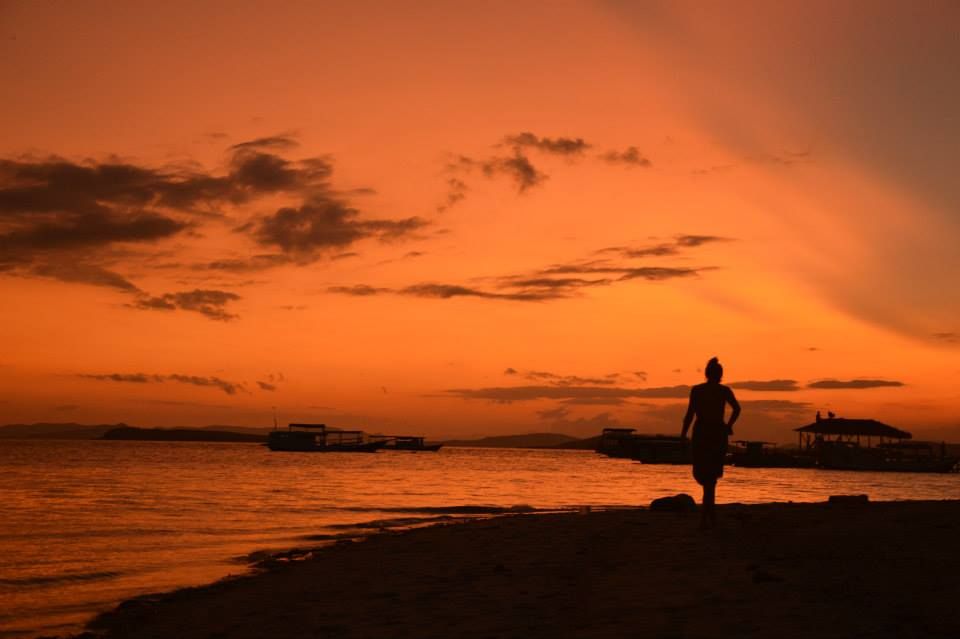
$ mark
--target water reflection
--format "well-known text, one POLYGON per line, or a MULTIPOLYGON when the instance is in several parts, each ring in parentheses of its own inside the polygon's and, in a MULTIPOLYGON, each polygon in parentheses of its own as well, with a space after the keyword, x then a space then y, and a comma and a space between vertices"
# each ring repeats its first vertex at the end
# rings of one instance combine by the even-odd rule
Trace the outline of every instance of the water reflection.
MULTIPOLYGON (((371 455, 271 453, 259 445, 98 441, 61 442, 5 441, 0 444, 0 492, 4 500, 4 516, 0 524, 0 620, 1 634, 56 632, 75 628, 94 612, 135 594, 209 581, 245 568, 234 559, 260 549, 281 549, 304 543, 304 536, 342 533, 345 525, 415 516, 436 517, 454 506, 485 505, 504 507, 524 505, 539 509, 591 506, 645 505, 655 497, 697 489, 687 466, 648 466, 583 451, 476 449, 446 448, 437 453, 385 452, 371 455)), ((819 501, 838 493, 868 493, 873 500, 958 498, 960 476, 777 469, 742 469, 729 467, 722 481, 721 502, 819 501)))

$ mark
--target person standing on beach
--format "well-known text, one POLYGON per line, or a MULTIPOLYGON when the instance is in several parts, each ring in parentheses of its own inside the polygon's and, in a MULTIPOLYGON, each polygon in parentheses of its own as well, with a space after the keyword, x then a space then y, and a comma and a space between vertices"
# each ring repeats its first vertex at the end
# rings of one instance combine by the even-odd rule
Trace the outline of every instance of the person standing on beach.
POLYGON ((728 437, 733 434, 733 426, 742 412, 731 388, 721 384, 723 369, 716 357, 709 360, 705 369, 706 382, 695 386, 691 390, 688 409, 683 420, 681 438, 686 439, 688 430, 693 422, 692 449, 693 477, 703 487, 700 528, 716 526, 715 505, 715 493, 717 480, 722 476, 727 447, 728 437), (732 410, 729 421, 725 421, 725 408, 728 403, 732 410))

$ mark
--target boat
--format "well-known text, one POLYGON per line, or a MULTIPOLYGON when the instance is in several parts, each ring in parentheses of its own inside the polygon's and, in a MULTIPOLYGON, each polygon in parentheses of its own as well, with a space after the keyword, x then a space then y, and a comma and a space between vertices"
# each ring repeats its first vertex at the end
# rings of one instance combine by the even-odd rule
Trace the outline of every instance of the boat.
POLYGON ((386 450, 410 451, 415 452, 435 452, 441 449, 443 444, 425 444, 425 438, 421 436, 399 435, 388 435, 374 434, 369 437, 375 441, 384 441, 386 450))
POLYGON ((816 458, 809 453, 805 454, 798 449, 787 449, 779 447, 771 442, 738 440, 733 442, 732 450, 729 457, 729 463, 737 467, 758 468, 813 468, 816 464, 816 458))
POLYGON ((361 452, 372 453, 386 447, 387 441, 368 439, 363 431, 355 430, 340 430, 328 428, 325 424, 290 423, 287 430, 275 430, 269 433, 266 445, 272 451, 297 452, 361 452))
POLYGON ((658 434, 637 434, 633 428, 604 428, 597 449, 598 453, 617 458, 626 458, 648 464, 688 464, 692 462, 690 447, 685 439, 678 436, 674 436, 658 434))
POLYGON ((425 437, 415 436, 394 436, 392 445, 388 444, 387 449, 406 451, 418 451, 437 452, 442 446, 442 444, 425 444, 425 437))
POLYGON ((871 419, 849 419, 836 417, 831 413, 828 418, 822 419, 818 413, 815 423, 795 429, 800 439, 801 449, 814 456, 818 467, 833 470, 888 471, 944 473, 957 471, 960 466, 960 458, 947 454, 945 443, 938 446, 928 442, 905 441, 913 438, 911 433, 871 419))

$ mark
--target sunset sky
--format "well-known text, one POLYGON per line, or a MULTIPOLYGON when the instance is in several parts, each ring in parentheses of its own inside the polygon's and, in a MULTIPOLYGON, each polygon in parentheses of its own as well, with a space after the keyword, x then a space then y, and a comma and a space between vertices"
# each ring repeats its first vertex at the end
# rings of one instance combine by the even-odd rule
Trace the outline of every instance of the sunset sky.
POLYGON ((818 410, 875 418, 918 434, 960 440, 960 186, 956 168, 960 137, 960 4, 953 2, 200 2, 0 2, 0 403, 0 421, 270 426, 274 406, 279 419, 442 437, 544 431, 589 436, 612 424, 658 433, 679 431, 685 398, 709 357, 718 356, 745 409, 737 435, 785 441, 818 410))

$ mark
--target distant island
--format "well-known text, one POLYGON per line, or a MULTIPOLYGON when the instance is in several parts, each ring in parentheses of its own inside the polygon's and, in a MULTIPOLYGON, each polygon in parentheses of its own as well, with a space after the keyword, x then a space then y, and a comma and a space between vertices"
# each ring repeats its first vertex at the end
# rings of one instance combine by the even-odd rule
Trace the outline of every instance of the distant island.
POLYGON ((555 449, 566 449, 595 450, 599 441, 599 436, 581 439, 558 433, 531 433, 527 434, 492 436, 477 439, 461 440, 450 440, 442 442, 446 447, 518 448, 555 449))
POLYGON ((89 440, 170 441, 245 442, 265 442, 268 429, 225 426, 211 426, 196 428, 173 427, 165 428, 143 428, 131 426, 125 423, 92 425, 72 423, 36 423, 34 424, 11 424, 0 427, 0 439, 63 440, 89 440))
POLYGON ((261 443, 266 441, 266 436, 259 434, 240 433, 228 431, 204 429, 192 429, 176 428, 172 429, 156 428, 140 428, 125 426, 111 429, 99 438, 105 440, 148 441, 179 441, 202 442, 256 442, 261 443))
MULTIPOLYGON (((271 429, 221 425, 214 425, 202 427, 171 427, 157 428, 137 427, 122 422, 114 424, 87 425, 76 423, 51 423, 11 424, 0 426, 0 439, 81 440, 175 441, 240 442, 263 442, 271 429)), ((595 450, 599 441, 599 436, 582 439, 559 433, 529 433, 523 434, 492 436, 474 439, 458 439, 439 442, 448 447, 515 448, 595 450)))

